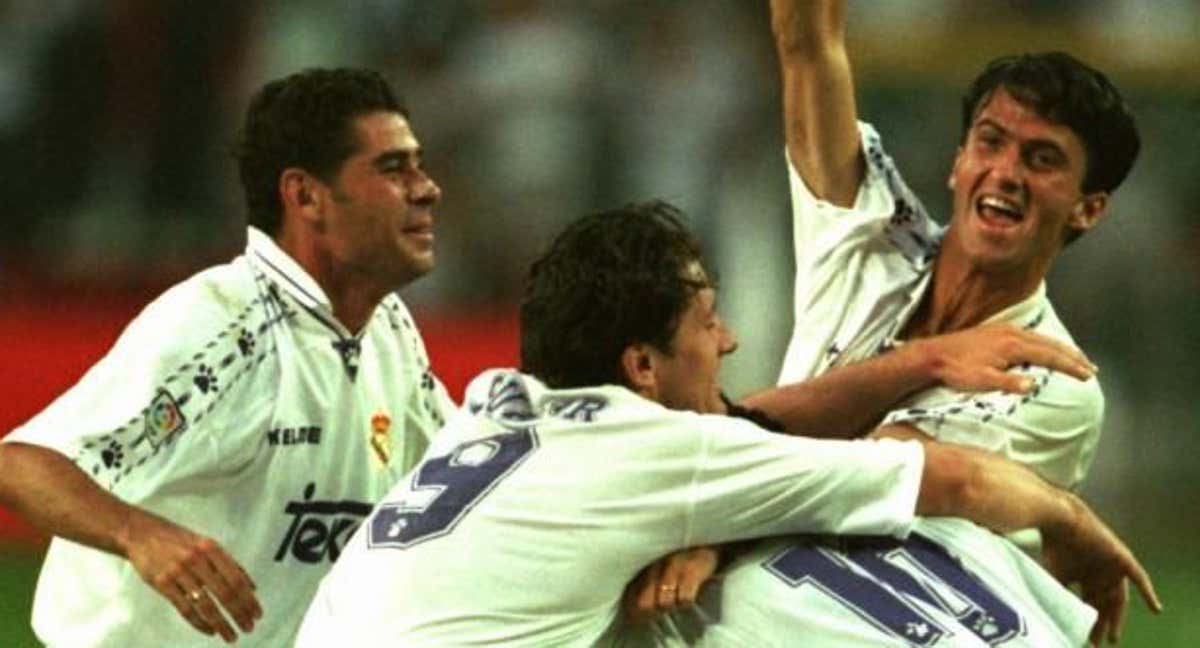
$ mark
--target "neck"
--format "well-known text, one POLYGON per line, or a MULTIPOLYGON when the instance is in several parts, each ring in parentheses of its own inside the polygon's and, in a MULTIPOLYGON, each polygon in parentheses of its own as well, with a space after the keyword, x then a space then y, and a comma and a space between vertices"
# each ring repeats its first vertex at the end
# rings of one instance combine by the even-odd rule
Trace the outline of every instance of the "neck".
POLYGON ((1035 291, 1042 280, 1044 273, 1025 271, 1007 272, 981 268, 963 260, 957 259, 943 248, 935 264, 932 282, 916 312, 902 331, 902 337, 906 339, 931 336, 960 330, 980 324, 997 313, 1025 299, 1035 291))
POLYGON ((287 253, 315 280, 330 301, 334 317, 353 335, 357 335, 370 319, 378 305, 394 287, 384 285, 375 278, 335 261, 327 246, 321 244, 316 236, 290 232, 286 230, 279 235, 278 244, 287 253))

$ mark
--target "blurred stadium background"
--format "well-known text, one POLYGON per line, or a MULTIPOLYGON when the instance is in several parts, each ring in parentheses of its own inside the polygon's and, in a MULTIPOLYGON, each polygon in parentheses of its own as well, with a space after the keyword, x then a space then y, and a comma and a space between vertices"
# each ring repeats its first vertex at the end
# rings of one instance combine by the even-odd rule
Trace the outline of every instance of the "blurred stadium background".
MULTIPOLYGON (((405 93, 431 171, 446 193, 439 215, 438 269, 404 294, 422 322, 435 366, 457 396, 476 369, 516 361, 515 302, 524 268, 549 233, 579 214, 633 200, 660 196, 683 206, 706 241, 723 283, 722 308, 742 339, 742 349, 727 365, 726 384, 735 396, 772 381, 790 328, 788 221, 775 66, 764 1, 572 0, 384 0, 326 1, 10 0, 0 3, 0 169, 8 213, 0 234, 0 435, 38 411, 107 349, 128 319, 165 286, 242 250, 241 193, 228 152, 250 92, 264 81, 307 66, 366 65, 384 71, 405 93)), ((1156 620, 1134 604, 1126 645, 1190 646, 1200 634, 1198 435, 1195 400, 1200 383, 1200 213, 1200 3, 1193 0, 851 0, 851 37, 863 116, 876 123, 909 179, 935 213, 946 213, 944 182, 959 131, 958 93, 986 60, 1003 53, 1064 48, 1108 72, 1132 103, 1144 137, 1143 156, 1115 200, 1110 220, 1072 247, 1054 271, 1050 289, 1063 319, 1101 369, 1109 405, 1105 437, 1084 494, 1133 545, 1157 580, 1168 611, 1156 620)), ((0 510, 0 646, 36 645, 26 626, 43 536, 0 510)))

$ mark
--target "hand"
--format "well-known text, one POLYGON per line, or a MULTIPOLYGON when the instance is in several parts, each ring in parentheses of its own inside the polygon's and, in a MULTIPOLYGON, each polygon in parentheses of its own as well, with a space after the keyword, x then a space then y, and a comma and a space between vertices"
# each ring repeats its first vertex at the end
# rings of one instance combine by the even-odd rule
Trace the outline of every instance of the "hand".
POLYGON ((237 636, 222 613, 222 608, 243 632, 251 632, 254 620, 262 617, 261 607, 254 593, 255 585, 240 565, 230 557, 218 543, 154 515, 139 511, 130 517, 122 544, 124 554, 144 580, 170 601, 183 618, 199 631, 207 635, 218 634, 226 641, 232 643, 237 636))
POLYGON ((719 565, 719 554, 716 548, 700 547, 676 552, 645 568, 626 590, 624 606, 627 617, 634 621, 645 621, 659 614, 664 614, 693 604, 702 585, 712 577, 719 565))
POLYGON ((947 334, 915 340, 900 348, 927 355, 936 379, 950 388, 961 391, 987 391, 997 389, 1017 393, 1026 393, 1034 387, 1029 377, 1007 373, 1007 369, 1020 364, 1029 363, 1065 373, 1081 380, 1087 380, 1093 376, 1096 368, 1079 350, 1051 338, 1006 324, 989 324, 947 334))
POLYGON ((1132 580, 1150 610, 1157 615, 1163 608, 1149 576, 1125 544, 1078 498, 1070 496, 1077 523, 1068 529, 1043 531, 1043 561, 1047 570, 1067 586, 1078 584, 1080 595, 1086 603, 1097 609, 1099 615, 1090 635, 1091 645, 1098 645, 1106 636, 1111 643, 1119 641, 1129 600, 1128 579, 1132 580))

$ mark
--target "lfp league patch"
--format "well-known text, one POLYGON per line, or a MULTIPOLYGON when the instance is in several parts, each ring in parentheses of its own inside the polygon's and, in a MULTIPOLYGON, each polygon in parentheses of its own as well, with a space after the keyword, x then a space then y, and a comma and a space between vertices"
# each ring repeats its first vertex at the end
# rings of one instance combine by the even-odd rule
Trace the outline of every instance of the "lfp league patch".
POLYGON ((171 394, 161 388, 149 406, 145 421, 144 438, 156 449, 173 435, 187 428, 187 422, 178 403, 171 394))

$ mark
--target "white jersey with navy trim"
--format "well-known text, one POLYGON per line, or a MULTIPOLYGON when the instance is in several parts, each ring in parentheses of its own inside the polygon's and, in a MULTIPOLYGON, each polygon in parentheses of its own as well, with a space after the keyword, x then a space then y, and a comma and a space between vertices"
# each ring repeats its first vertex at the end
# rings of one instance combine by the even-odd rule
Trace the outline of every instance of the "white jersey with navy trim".
MULTIPOLYGON (((65 455, 115 496, 217 540, 253 577, 264 614, 247 640, 256 645, 289 644, 316 586, 352 532, 387 489, 417 461, 453 404, 431 372, 424 346, 405 306, 395 294, 385 298, 359 336, 353 336, 333 318, 330 303, 315 281, 265 235, 251 227, 245 254, 178 284, 153 301, 128 326, 110 352, 49 407, 3 440, 46 446, 65 455)), ((199 634, 121 558, 58 538, 51 543, 34 598, 33 625, 39 638, 50 646, 215 645, 221 640, 199 634)))
MULTIPOLYGON (((867 171, 852 208, 840 207, 814 197, 792 165, 788 164, 792 201, 796 273, 793 335, 780 373, 780 384, 807 380, 835 367, 865 360, 891 347, 928 289, 942 231, 904 182, 890 157, 885 153, 879 136, 870 125, 859 123, 867 171)), ((1097 380, 1084 381, 1039 367, 1013 369, 1032 378, 1037 386, 1028 396, 1001 393, 966 394, 943 388, 920 391, 890 414, 883 423, 910 423, 935 439, 986 448, 1031 467, 1053 483, 1068 488, 1078 487, 1090 467, 1099 439, 1104 402, 1097 380)), ((1073 340, 1053 310, 1042 283, 1028 298, 990 317, 987 322, 1008 322, 1075 346, 1073 340)))
POLYGON ((391 491, 354 536, 320 588, 301 629, 297 646, 366 645, 443 646, 473 645, 590 646, 602 640, 616 616, 623 587, 647 564, 681 547, 791 532, 906 535, 912 519, 923 460, 919 443, 889 441, 823 441, 772 434, 740 419, 670 410, 616 386, 554 391, 515 371, 492 370, 472 381, 464 407, 438 436, 422 464, 391 491))
POLYGON ((702 589, 697 606, 655 622, 626 628, 619 644, 625 646, 756 646, 761 648, 871 646, 962 648, 1077 648, 1084 644, 1097 615, 1016 546, 963 519, 918 519, 907 539, 793 537, 766 541, 739 559, 702 589))

